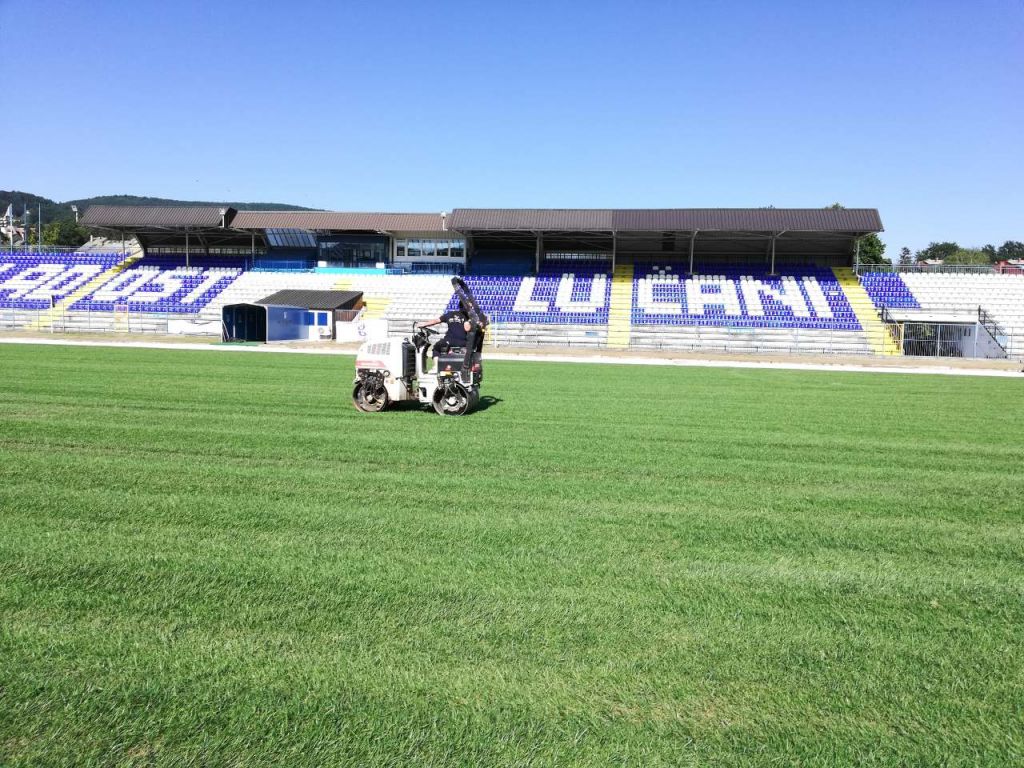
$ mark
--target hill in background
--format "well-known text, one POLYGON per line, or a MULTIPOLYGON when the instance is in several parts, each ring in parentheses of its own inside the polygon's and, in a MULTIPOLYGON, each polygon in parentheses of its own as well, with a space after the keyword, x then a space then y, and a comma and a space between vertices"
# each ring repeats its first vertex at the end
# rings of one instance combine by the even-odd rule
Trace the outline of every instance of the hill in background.
POLYGON ((27 206, 30 211, 30 221, 35 223, 38 206, 42 206, 42 216, 45 224, 59 219, 74 220, 74 214, 70 206, 77 205, 81 213, 91 204, 121 205, 179 206, 218 205, 232 207, 239 210, 321 210, 281 203, 243 202, 187 201, 133 195, 106 195, 59 202, 27 192, 0 190, 0 217, 6 212, 8 205, 13 205, 15 216, 20 218, 27 206))

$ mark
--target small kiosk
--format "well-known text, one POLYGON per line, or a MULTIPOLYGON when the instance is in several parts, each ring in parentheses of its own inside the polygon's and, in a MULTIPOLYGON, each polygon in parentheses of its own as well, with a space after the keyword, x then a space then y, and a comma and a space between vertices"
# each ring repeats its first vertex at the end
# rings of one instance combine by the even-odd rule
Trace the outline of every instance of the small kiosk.
POLYGON ((329 340, 335 337, 337 323, 353 319, 362 305, 362 291, 299 290, 291 289, 279 291, 257 302, 226 305, 222 310, 222 341, 244 341, 268 343, 280 341, 329 340))

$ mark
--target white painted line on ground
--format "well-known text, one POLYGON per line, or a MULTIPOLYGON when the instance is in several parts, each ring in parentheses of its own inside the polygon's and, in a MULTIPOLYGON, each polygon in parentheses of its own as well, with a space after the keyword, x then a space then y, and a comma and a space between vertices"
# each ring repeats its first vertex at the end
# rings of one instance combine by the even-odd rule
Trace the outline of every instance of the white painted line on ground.
POLYGON ((1022 371, 994 369, 956 368, 940 366, 872 366, 868 365, 759 361, 745 361, 679 358, 607 357, 599 355, 584 357, 549 355, 532 355, 528 354, 514 355, 489 354, 486 360, 523 360, 545 362, 591 363, 633 365, 653 365, 687 367, 737 368, 885 373, 896 373, 1009 377, 1022 378, 1022 371))
MULTIPOLYGON (((566 355, 487 353, 486 360, 658 366, 765 369, 808 371, 880 373, 891 374, 923 374, 982 377, 1024 378, 1020 370, 945 367, 941 366, 880 366, 848 364, 723 360, 687 358, 612 357, 599 354, 584 356, 566 355)), ((80 340, 56 338, 0 337, 0 344, 11 344, 176 350, 265 353, 282 353, 354 356, 354 350, 323 347, 307 348, 273 345, 237 345, 233 344, 80 340)))

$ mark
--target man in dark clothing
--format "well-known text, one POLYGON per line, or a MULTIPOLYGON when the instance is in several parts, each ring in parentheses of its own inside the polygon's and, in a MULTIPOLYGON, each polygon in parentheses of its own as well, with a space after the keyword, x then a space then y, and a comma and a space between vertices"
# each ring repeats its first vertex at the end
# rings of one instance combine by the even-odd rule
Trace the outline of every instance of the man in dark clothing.
POLYGON ((461 277, 455 276, 450 279, 459 305, 455 310, 445 313, 438 318, 417 324, 421 328, 438 324, 442 322, 447 322, 447 332, 444 339, 435 344, 432 355, 436 357, 452 348, 459 347, 464 348, 464 357, 460 377, 464 383, 473 376, 471 372, 475 354, 482 351, 484 332, 490 322, 477 303, 469 287, 461 277))
POLYGON ((443 322, 447 323, 447 331, 444 338, 435 343, 431 355, 436 357, 454 348, 465 349, 462 366, 459 373, 461 383, 466 384, 471 383, 474 354, 481 351, 483 339, 484 329, 475 321, 473 313, 467 310, 465 303, 460 299, 458 308, 445 313, 438 318, 418 323, 418 327, 429 327, 443 322))
POLYGON ((472 330, 472 325, 467 314, 461 305, 454 310, 446 312, 438 318, 417 323, 418 328, 428 327, 442 323, 447 323, 447 330, 444 338, 434 344, 432 354, 435 358, 439 354, 445 352, 454 347, 463 348, 468 347, 469 335, 472 330))

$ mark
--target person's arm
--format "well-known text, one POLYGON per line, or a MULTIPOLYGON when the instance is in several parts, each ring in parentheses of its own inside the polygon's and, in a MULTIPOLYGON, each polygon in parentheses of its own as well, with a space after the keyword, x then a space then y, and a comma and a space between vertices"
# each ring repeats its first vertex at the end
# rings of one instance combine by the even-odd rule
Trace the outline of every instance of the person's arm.
POLYGON ((439 324, 444 321, 440 318, 435 318, 435 319, 423 321, 416 324, 418 328, 423 328, 433 326, 439 324))

